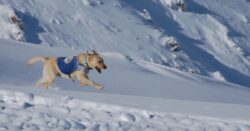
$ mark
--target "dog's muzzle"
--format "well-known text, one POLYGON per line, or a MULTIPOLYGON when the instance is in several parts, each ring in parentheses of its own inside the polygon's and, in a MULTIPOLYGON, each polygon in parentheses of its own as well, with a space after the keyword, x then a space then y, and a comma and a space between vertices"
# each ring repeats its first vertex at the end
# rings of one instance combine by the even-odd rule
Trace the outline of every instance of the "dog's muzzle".
POLYGON ((106 69, 107 69, 107 66, 105 64, 103 68, 106 69))

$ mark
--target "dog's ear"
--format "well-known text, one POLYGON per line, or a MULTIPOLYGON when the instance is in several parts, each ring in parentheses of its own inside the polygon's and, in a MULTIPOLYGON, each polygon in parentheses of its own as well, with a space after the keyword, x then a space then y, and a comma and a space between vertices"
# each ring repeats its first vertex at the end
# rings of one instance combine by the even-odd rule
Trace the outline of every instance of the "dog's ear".
POLYGON ((98 53, 94 50, 93 49, 93 54, 98 55, 98 53))

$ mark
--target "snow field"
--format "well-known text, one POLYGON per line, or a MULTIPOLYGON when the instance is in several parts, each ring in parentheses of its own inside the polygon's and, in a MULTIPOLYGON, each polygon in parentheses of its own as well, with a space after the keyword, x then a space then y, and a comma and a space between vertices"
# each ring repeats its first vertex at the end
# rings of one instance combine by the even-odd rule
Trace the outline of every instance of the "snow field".
POLYGON ((250 131, 250 80, 249 44, 250 38, 250 12, 249 14, 250 4, 244 0, 227 0, 227 2, 215 0, 204 1, 198 0, 123 0, 38 0, 28 1, 0 0, 0 7, 0 130, 56 130, 123 131, 153 130, 166 131, 184 131, 188 130, 195 131, 205 130, 212 131, 250 131), (27 61, 34 56, 70 56, 96 49, 104 59, 108 67, 101 75, 94 71, 90 71, 89 75, 90 79, 104 85, 104 90, 98 91, 91 87, 80 87, 78 82, 58 78, 54 84, 47 90, 34 87, 34 83, 42 75, 42 64, 38 63, 32 66, 27 66, 27 61), (9 19, 16 14, 21 20, 24 26, 23 32, 9 19), (13 41, 9 39, 19 40, 15 34, 25 35, 25 42, 13 41), (185 2, 186 11, 180 11, 180 2, 185 2))
POLYGON ((0 115, 1 119, 0 124, 0 130, 77 130, 100 131, 104 131, 115 130, 119 131, 130 130, 170 130, 209 130, 246 131, 250 130, 250 122, 242 120, 233 120, 221 119, 203 116, 196 116, 173 113, 166 113, 151 111, 119 106, 116 105, 86 101, 67 96, 40 96, 29 93, 13 92, 2 90, 0 90, 0 115))

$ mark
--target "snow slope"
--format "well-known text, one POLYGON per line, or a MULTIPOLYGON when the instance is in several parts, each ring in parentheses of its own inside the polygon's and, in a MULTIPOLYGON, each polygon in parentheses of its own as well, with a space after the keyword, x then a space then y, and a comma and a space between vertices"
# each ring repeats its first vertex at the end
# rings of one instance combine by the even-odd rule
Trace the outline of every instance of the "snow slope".
POLYGON ((63 47, 67 47, 75 49, 90 50, 94 48, 100 51, 119 52, 124 55, 131 58, 139 59, 179 69, 183 71, 195 73, 220 80, 223 80, 249 87, 249 73, 250 75, 249 60, 249 22, 250 14, 248 10, 250 5, 248 1, 242 0, 238 1, 230 0, 226 3, 222 1, 218 2, 215 0, 211 1, 188 0, 184 1, 188 12, 179 12, 176 6, 179 0, 149 0, 144 2, 129 0, 125 1, 113 0, 84 0, 62 1, 58 0, 50 1, 41 1, 37 0, 25 2, 20 0, 16 1, 2 0, 1 3, 13 8, 23 21, 26 42, 51 46, 63 47), (181 49, 179 52, 172 52, 167 46, 169 39, 174 39, 179 45, 181 49))
POLYGON ((169 129, 178 130, 184 130, 188 129, 193 130, 208 129, 206 130, 219 129, 226 130, 249 129, 250 107, 249 96, 250 98, 250 90, 247 88, 198 76, 191 76, 187 73, 181 72, 175 69, 167 68, 163 66, 139 60, 131 60, 118 53, 107 52, 101 53, 104 56, 105 62, 108 66, 108 70, 104 71, 101 75, 93 71, 90 72, 90 78, 104 85, 106 89, 98 91, 90 87, 79 87, 78 82, 74 83, 69 80, 57 79, 54 85, 48 90, 34 87, 34 83, 41 75, 41 63, 31 67, 26 64, 27 60, 32 56, 41 55, 57 56, 74 55, 80 51, 63 48, 49 47, 44 47, 6 40, 1 40, 1 47, 0 51, 1 67, 0 87, 1 113, 2 117, 8 120, 1 123, 2 129, 18 130, 23 129, 28 130, 49 130, 53 129, 62 130, 76 130, 80 129, 95 130, 165 130, 169 129), (29 115, 21 115, 26 113, 29 112, 29 115), (13 53, 18 50, 19 52, 13 53))
POLYGON ((192 0, 185 0, 186 12, 180 11, 176 4, 179 0, 152 0, 142 1, 127 0, 123 1, 115 0, 40 0, 26 1, 2 0, 0 8, 0 92, 0 119, 0 130, 89 130, 220 130, 250 130, 250 104, 249 100, 250 96, 249 43, 250 36, 249 27, 249 2, 244 0, 228 0, 227 2, 212 0, 208 1, 192 0), (104 90, 98 91, 91 87, 79 87, 79 83, 68 80, 58 78, 49 90, 34 87, 34 83, 42 75, 41 63, 30 67, 25 63, 33 56, 41 55, 50 56, 69 56, 95 49, 103 56, 108 69, 100 75, 92 70, 89 75, 91 79, 104 85, 104 90), (24 27, 23 31, 26 42, 17 42, 12 40, 11 32, 17 30, 16 26, 10 24, 8 20, 9 15, 14 13, 20 17, 24 27), (176 52, 168 46, 172 43, 177 44, 180 50, 176 52))
POLYGON ((249 48, 250 34, 249 30, 250 26, 249 21, 250 17, 249 8, 249 2, 245 0, 234 1, 230 0, 225 3, 222 1, 218 2, 215 0, 210 1, 188 0, 184 1, 187 12, 180 12, 176 6, 179 0, 156 0, 140 1, 128 0, 124 1, 114 0, 68 0, 64 1, 56 0, 52 1, 46 0, 41 1, 37 0, 25 2, 21 1, 3 0, 0 3, 11 7, 22 20, 24 25, 24 32, 26 41, 37 44, 60 47, 67 47, 75 49, 90 50, 94 48, 100 51, 119 52, 130 58, 139 59, 179 69, 186 72, 190 72, 213 78, 230 82, 249 87, 250 86, 249 79, 250 70, 249 61, 249 48), (176 52, 171 51, 167 46, 169 40, 174 39, 180 47, 180 51, 176 52))
MULTIPOLYGON (((89 77, 99 83, 101 83, 107 88, 102 92, 113 94, 117 94, 141 96, 165 98, 183 99, 187 100, 206 101, 210 101, 241 104, 250 104, 248 100, 249 96, 249 89, 224 82, 219 82, 215 80, 205 78, 197 76, 191 76, 187 73, 181 72, 175 69, 167 68, 167 67, 139 60, 130 60, 118 53, 107 52, 103 53, 105 61, 109 69, 99 76, 97 72, 93 71, 89 77), (242 96, 237 98, 236 96, 242 96)), ((43 55, 48 56, 71 56, 81 52, 78 50, 70 50, 66 48, 52 48, 36 46, 13 42, 5 41, 1 41, 1 51, 0 56, 2 61, 9 61, 7 62, 1 62, 2 69, 1 70, 3 83, 7 83, 17 85, 33 85, 37 79, 41 76, 42 68, 40 63, 39 66, 30 67, 26 65, 27 61, 33 56, 43 55), (19 51, 18 55, 10 55, 10 52, 13 52, 17 50, 19 51)), ((73 90, 69 87, 77 87, 79 83, 74 83, 62 79, 58 79, 58 82, 55 84, 56 88, 67 90, 73 90)), ((96 89, 86 88, 87 91, 94 91, 96 89)), ((83 90, 80 88, 73 88, 76 90, 83 90)))

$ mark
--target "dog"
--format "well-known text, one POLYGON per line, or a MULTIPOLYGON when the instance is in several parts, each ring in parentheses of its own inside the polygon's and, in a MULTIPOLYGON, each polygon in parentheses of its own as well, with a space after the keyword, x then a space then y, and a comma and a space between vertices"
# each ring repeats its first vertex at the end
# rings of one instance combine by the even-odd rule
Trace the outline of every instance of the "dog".
POLYGON ((51 57, 39 56, 31 58, 28 62, 28 65, 31 65, 39 61, 43 62, 43 73, 42 78, 37 81, 36 83, 36 87, 44 86, 47 89, 52 85, 57 77, 60 77, 68 79, 77 80, 80 82, 80 86, 90 86, 94 87, 99 90, 104 88, 103 86, 93 81, 89 80, 88 73, 89 69, 90 70, 94 69, 99 73, 103 72, 101 71, 108 68, 107 67, 104 63, 104 61, 102 57, 94 50, 93 49, 93 53, 89 54, 88 52, 79 54, 76 56, 70 58, 64 57, 51 57), (78 69, 78 66, 82 66, 84 67, 84 71, 78 69))

